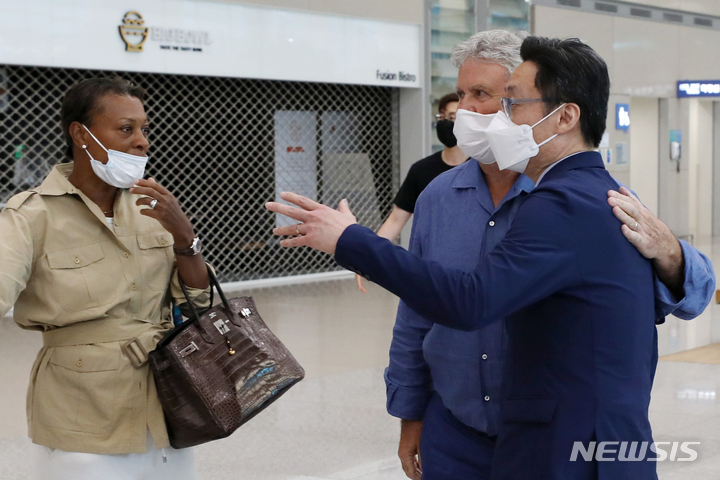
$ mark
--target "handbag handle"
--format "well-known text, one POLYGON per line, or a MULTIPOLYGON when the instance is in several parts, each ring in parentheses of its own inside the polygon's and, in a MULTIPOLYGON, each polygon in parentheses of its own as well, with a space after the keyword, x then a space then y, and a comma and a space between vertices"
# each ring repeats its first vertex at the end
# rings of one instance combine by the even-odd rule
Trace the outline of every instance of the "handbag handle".
MULTIPOLYGON (((232 317, 232 311, 228 301, 212 269, 206 264, 209 278, 210 279, 211 295, 210 305, 211 307, 214 299, 213 290, 216 289, 226 310, 229 319, 232 317)), ((200 317, 190 297, 186 287, 181 277, 178 272, 178 278, 181 288, 193 315, 195 319, 199 319, 200 317)))

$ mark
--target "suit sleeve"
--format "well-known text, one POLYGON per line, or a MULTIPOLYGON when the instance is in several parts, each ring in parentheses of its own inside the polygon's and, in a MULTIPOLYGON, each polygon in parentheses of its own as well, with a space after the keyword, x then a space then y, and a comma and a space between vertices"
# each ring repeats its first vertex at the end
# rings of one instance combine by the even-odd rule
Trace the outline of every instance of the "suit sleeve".
POLYGON ((27 218, 17 210, 7 208, 0 213, 0 318, 6 315, 14 305, 21 293, 25 288, 32 272, 34 248, 32 229, 27 218))
POLYGON ((715 277, 712 263, 709 258, 683 240, 680 241, 683 253, 685 266, 684 275, 684 282, 683 286, 685 295, 682 299, 677 300, 664 284, 655 277, 655 295, 656 317, 663 320, 666 315, 672 314, 682 319, 689 320, 693 319, 702 313, 710 302, 715 288, 715 277))
POLYGON ((578 281, 577 263, 575 259, 576 233, 569 230, 578 226, 569 213, 572 203, 562 192, 550 190, 536 191, 521 206, 510 230, 502 242, 470 272, 446 268, 437 263, 424 260, 375 235, 372 231, 358 225, 348 227, 339 240, 335 255, 339 265, 361 274, 395 294, 417 313, 442 325, 466 331, 476 330, 492 323, 559 290, 571 282, 578 281))
MULTIPOLYGON (((402 301, 399 305, 389 354, 389 365, 385 371, 387 402, 387 410, 390 415, 407 420, 423 420, 432 392, 432 382, 429 368, 423 356, 423 342, 433 323, 417 314, 402 301)), ((427 232, 428 225, 423 210, 423 201, 419 200, 414 218, 409 250, 419 258, 422 258, 422 239, 427 232)))

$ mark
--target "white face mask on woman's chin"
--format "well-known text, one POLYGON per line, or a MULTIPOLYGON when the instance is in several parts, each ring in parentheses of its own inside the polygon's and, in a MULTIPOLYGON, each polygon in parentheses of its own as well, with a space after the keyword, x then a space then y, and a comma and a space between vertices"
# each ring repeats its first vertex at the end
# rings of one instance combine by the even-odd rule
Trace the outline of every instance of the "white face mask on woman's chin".
POLYGON ((106 149, 102 144, 84 124, 83 127, 92 137, 108 154, 108 161, 106 164, 94 159, 84 144, 82 147, 91 159, 91 166, 95 174, 106 183, 114 187, 126 189, 134 186, 136 182, 144 177, 146 167, 148 160, 147 156, 142 157, 110 149, 106 149))

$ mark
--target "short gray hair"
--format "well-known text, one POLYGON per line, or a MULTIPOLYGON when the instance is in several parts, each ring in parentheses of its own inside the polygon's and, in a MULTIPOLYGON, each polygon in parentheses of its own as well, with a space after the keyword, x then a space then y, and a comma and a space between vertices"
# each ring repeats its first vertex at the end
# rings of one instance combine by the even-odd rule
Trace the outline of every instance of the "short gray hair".
POLYGON ((509 76, 522 62, 520 54, 520 47, 524 38, 529 35, 523 31, 511 32, 504 30, 496 29, 476 33, 467 40, 455 46, 451 55, 452 63, 458 68, 469 58, 498 64, 506 68, 509 76))

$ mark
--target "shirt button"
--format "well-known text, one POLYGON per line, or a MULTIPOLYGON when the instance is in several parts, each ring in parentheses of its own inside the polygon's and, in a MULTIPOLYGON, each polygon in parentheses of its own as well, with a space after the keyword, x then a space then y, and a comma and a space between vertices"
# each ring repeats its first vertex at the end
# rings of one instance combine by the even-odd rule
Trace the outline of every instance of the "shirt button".
POLYGON ((490 228, 491 227, 495 225, 495 222, 491 220, 489 223, 490 228))
POLYGON ((131 287, 133 291, 137 291, 138 290, 138 286, 136 284, 132 284, 132 287, 131 287))
POLYGON ((487 354, 483 354, 482 357, 483 360, 487 360, 488 356, 487 354))
POLYGON ((77 256, 74 261, 75 264, 80 264, 81 261, 80 260, 77 256))
POLYGON ((125 252, 123 254, 124 258, 129 258, 129 253, 125 252))
POLYGON ((161 239, 160 240, 161 245, 165 245, 167 244, 167 240, 163 238, 161 239))
POLYGON ((485 396, 484 399, 486 402, 489 401, 490 401, 490 396, 485 396))
POLYGON ((77 367, 82 367, 83 365, 83 364, 82 360, 78 360, 76 363, 77 367))

